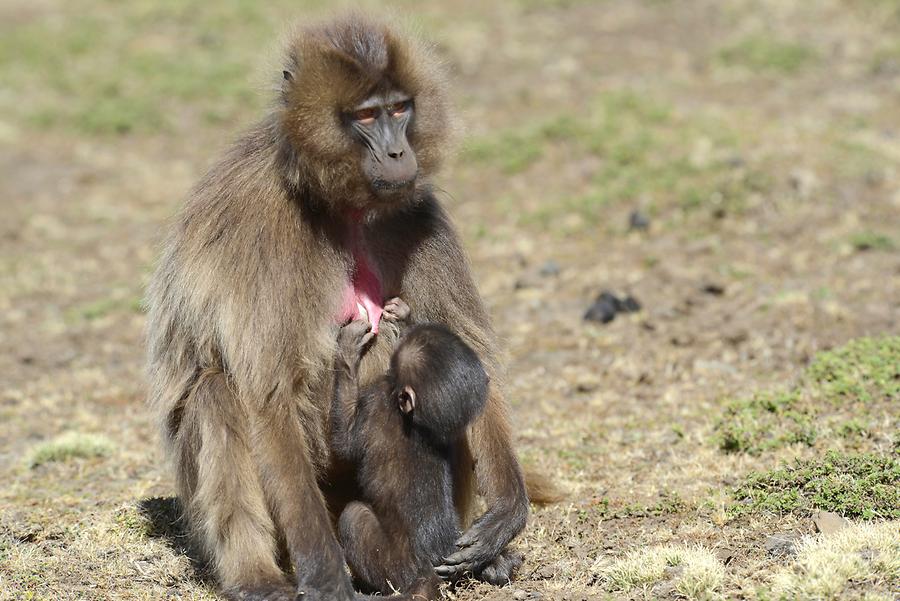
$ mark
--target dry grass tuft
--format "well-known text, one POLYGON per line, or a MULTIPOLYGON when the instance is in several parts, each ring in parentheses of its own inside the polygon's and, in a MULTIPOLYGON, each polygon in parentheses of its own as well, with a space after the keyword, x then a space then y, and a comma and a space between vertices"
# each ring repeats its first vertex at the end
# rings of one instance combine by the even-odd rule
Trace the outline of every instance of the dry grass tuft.
POLYGON ((38 445, 32 450, 28 464, 33 467, 52 462, 62 462, 78 458, 89 458, 106 457, 114 451, 114 444, 107 438, 101 435, 72 432, 68 432, 52 440, 38 445))
POLYGON ((628 590, 639 587, 652 585, 667 580, 671 580, 676 592, 688 599, 707 599, 716 598, 724 579, 724 568, 720 561, 708 550, 702 546, 662 545, 638 549, 630 552, 624 557, 606 566, 595 566, 608 587, 613 590, 628 590))
POLYGON ((888 592, 900 590, 900 521, 889 521, 876 524, 862 523, 848 527, 828 536, 811 537, 802 543, 795 563, 773 577, 773 590, 775 598, 793 599, 798 598, 831 599, 841 598, 865 584, 885 587, 885 599, 888 592))

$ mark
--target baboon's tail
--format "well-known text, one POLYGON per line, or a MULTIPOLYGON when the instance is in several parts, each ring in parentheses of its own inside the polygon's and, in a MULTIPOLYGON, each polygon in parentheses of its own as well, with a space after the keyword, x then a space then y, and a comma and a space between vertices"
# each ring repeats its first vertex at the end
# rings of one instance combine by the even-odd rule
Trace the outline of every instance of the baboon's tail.
POLYGON ((545 474, 532 467, 533 468, 524 468, 524 474, 527 493, 531 503, 539 505, 546 505, 556 503, 562 501, 565 496, 558 486, 545 474))

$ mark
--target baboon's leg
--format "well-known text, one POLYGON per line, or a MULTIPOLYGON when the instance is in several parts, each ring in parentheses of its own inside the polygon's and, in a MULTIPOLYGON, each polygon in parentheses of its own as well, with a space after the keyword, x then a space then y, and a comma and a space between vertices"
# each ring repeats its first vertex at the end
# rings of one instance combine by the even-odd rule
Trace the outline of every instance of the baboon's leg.
POLYGON ((429 598, 436 596, 439 579, 431 573, 433 587, 429 588, 428 572, 432 572, 430 566, 418 567, 409 547, 409 541, 394 540, 386 531, 381 522, 370 506, 360 502, 353 502, 348 504, 341 515, 339 522, 339 534, 347 562, 356 580, 365 588, 378 591, 385 595, 390 595, 394 589, 405 592, 414 583, 413 590, 421 596, 429 598), (420 582, 416 578, 421 572, 425 572, 420 582))
POLYGON ((298 399, 285 395, 279 395, 277 389, 260 409, 254 436, 254 454, 260 469, 260 478, 267 502, 284 537, 291 561, 295 569, 298 593, 303 593, 305 601, 341 601, 354 599, 353 587, 344 567, 343 554, 335 536, 325 501, 317 482, 317 475, 311 458, 302 419, 297 410, 298 399))
POLYGON ((208 369, 201 374, 180 407, 180 424, 173 434, 178 491, 196 538, 212 564, 227 597, 248 601, 293 599, 294 593, 277 564, 274 526, 267 508, 250 450, 248 420, 222 372, 208 369))

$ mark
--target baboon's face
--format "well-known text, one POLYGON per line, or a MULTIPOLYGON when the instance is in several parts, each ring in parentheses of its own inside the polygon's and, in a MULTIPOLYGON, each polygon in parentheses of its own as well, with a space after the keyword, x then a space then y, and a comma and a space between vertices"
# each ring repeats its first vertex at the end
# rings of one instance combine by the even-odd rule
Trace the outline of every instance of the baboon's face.
POLYGON ((408 141, 407 131, 415 116, 414 100, 401 92, 395 91, 385 94, 372 95, 344 116, 349 133, 360 149, 361 169, 374 193, 379 196, 390 196, 413 188, 418 174, 418 162, 414 151, 408 141))

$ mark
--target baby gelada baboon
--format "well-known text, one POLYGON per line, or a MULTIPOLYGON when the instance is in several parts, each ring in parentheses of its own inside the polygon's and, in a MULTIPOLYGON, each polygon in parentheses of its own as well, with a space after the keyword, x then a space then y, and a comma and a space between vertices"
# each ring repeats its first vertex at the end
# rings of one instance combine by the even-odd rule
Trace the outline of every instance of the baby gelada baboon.
MULTIPOLYGON (((452 460, 469 424, 485 409, 490 380, 476 352, 446 327, 432 322, 413 326, 404 332, 390 360, 390 368, 379 380, 359 390, 358 368, 365 349, 373 335, 369 322, 359 319, 343 327, 338 336, 335 396, 331 411, 331 439, 333 452, 359 466, 357 476, 363 499, 349 503, 339 518, 339 536, 347 561, 359 587, 389 595, 395 589, 432 599, 437 597, 440 580, 432 567, 454 550, 461 524, 453 502, 452 460)), ((400 324, 409 312, 404 302, 396 298, 386 303, 383 319, 400 324)))

